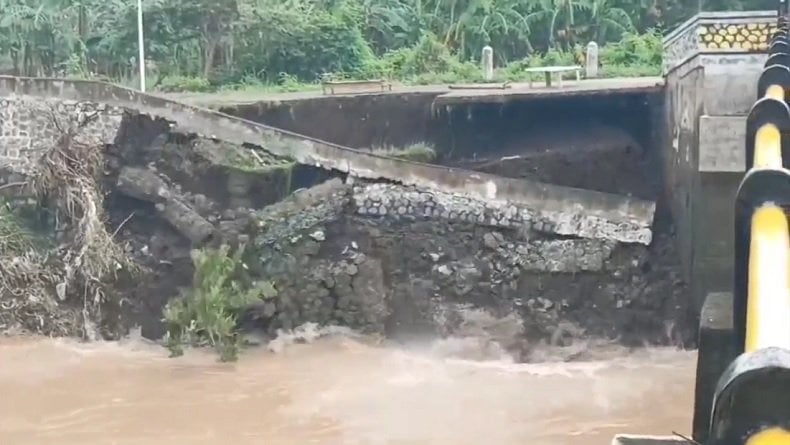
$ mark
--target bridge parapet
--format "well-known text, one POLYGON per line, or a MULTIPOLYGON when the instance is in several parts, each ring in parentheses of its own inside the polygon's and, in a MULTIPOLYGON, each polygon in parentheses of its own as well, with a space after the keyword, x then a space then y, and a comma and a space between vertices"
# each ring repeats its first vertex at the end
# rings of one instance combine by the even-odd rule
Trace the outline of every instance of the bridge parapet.
POLYGON ((770 37, 777 29, 777 11, 701 13, 687 21, 664 39, 665 56, 664 67, 666 82, 666 123, 669 140, 664 159, 666 178, 666 196, 675 220, 678 246, 686 278, 691 283, 692 293, 699 307, 708 292, 731 292, 731 285, 719 277, 732 275, 733 244, 730 236, 734 229, 728 218, 721 217, 731 214, 731 204, 745 168, 744 141, 746 137, 746 117, 756 98, 758 81, 766 62, 770 37))
POLYGON ((749 12, 703 12, 689 19, 664 38, 664 74, 667 74, 699 54, 715 54, 764 53, 768 48, 770 37, 776 30, 776 11, 751 11, 749 12))

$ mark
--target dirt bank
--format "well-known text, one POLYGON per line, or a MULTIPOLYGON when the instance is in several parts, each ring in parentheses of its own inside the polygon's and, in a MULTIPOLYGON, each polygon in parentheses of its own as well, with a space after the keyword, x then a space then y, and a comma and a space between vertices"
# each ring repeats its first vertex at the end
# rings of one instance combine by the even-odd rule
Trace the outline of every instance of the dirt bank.
POLYGON ((638 197, 644 199, 655 200, 660 193, 662 180, 660 170, 656 168, 656 152, 638 142, 631 134, 619 128, 598 123, 589 122, 573 124, 559 123, 545 127, 540 131, 512 139, 496 149, 482 155, 474 154, 470 157, 447 161, 452 166, 508 177, 532 180, 560 185, 638 197))
POLYGON ((610 95, 534 98, 500 104, 478 103, 438 106, 433 103, 437 92, 329 97, 310 97, 293 101, 270 101, 221 107, 222 112, 358 149, 388 146, 401 147, 422 141, 434 147, 437 154, 436 163, 472 169, 508 177, 522 178, 655 200, 662 189, 663 175, 660 166, 660 139, 663 96, 659 93, 614 93, 610 95))
MULTIPOLYGON (((655 102, 663 100, 661 93, 639 93, 615 92, 609 95, 582 95, 566 97, 537 97, 500 104, 480 103, 440 106, 433 104, 438 92, 416 92, 414 93, 325 97, 310 97, 295 101, 262 101, 257 103, 219 106, 220 111, 240 117, 342 145, 357 148, 367 148, 383 145, 401 147, 416 142, 427 142, 435 146, 444 159, 468 158, 476 154, 483 157, 489 152, 495 152, 524 137, 545 134, 559 123, 567 125, 572 130, 573 126, 595 122, 614 127, 631 135, 642 145, 652 149, 650 131, 656 123, 651 114, 655 102)), ((561 134, 553 143, 562 145, 564 139, 561 134)))

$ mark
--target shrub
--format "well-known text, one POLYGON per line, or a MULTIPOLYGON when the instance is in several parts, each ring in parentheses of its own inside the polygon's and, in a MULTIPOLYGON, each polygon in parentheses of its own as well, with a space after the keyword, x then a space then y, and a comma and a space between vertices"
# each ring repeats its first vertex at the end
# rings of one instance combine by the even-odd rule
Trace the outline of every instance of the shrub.
POLYGON ((600 59, 602 66, 650 66, 661 67, 663 58, 663 46, 661 37, 656 31, 652 30, 644 34, 626 34, 621 41, 603 46, 600 51, 600 59))
POLYGON ((206 345, 214 348, 219 352, 221 361, 236 360, 240 342, 237 333, 237 318, 240 312, 254 303, 274 297, 278 294, 270 282, 256 282, 246 286, 241 284, 240 271, 244 266, 242 262, 243 246, 231 254, 229 246, 225 245, 217 249, 196 250, 191 253, 195 269, 192 288, 188 293, 169 302, 164 311, 164 316, 167 327, 167 345, 174 356, 182 354, 184 345, 202 346, 206 345))
POLYGON ((292 8, 280 7, 269 10, 257 12, 256 18, 248 23, 239 42, 237 68, 239 72, 253 72, 270 82, 276 82, 281 73, 288 73, 300 81, 313 82, 326 73, 363 73, 375 56, 351 15, 334 13, 330 11, 311 8, 307 5, 300 5, 292 8))

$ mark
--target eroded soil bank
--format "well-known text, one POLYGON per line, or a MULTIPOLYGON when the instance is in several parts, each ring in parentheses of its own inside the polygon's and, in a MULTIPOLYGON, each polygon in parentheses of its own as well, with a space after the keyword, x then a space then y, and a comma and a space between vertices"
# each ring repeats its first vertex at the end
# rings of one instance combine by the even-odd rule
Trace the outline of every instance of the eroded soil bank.
POLYGON ((369 94, 354 96, 316 97, 290 101, 266 101, 250 104, 217 106, 225 113, 346 146, 362 149, 404 147, 413 144, 426 144, 435 148, 437 158, 432 162, 516 178, 521 178, 654 200, 662 193, 663 177, 661 154, 663 139, 663 94, 659 92, 614 92, 608 94, 538 97, 502 103, 470 103, 443 105, 435 103, 437 93, 369 94))
MULTIPOLYGON (((530 209, 490 209, 459 197, 387 183, 363 182, 272 156, 256 147, 237 147, 191 135, 173 133, 170 123, 119 110, 117 134, 103 144, 104 169, 101 183, 109 232, 142 269, 140 275, 117 280, 101 312, 99 322, 104 336, 119 336, 138 324, 147 338, 160 338, 164 332, 162 307, 192 282, 194 270, 190 250, 201 246, 245 245, 244 262, 249 280, 271 280, 278 295, 247 307, 241 315, 244 328, 273 334, 309 322, 344 325, 365 332, 395 337, 465 335, 464 310, 481 307, 493 317, 477 331, 529 362, 534 347, 542 343, 565 344, 575 338, 593 336, 617 339, 627 344, 689 344, 693 325, 684 283, 680 280, 669 234, 657 226, 650 247, 601 239, 556 235, 552 218, 518 219, 530 209), (500 320, 518 318, 517 330, 500 320)), ((543 181, 626 194, 653 195, 656 186, 645 187, 639 174, 626 175, 617 184, 594 185, 600 175, 585 174, 585 163, 542 162, 539 156, 528 163, 543 181)), ((643 144, 629 133, 614 148, 646 166, 643 144)), ((34 204, 33 197, 12 186, 0 190, 15 209, 34 204)), ((25 330, 59 334, 76 332, 47 331, 36 317, 14 319, 25 330)), ((78 314, 84 300, 76 293, 54 304, 78 314)), ((25 173, 7 171, 3 176, 4 185, 25 182, 25 173)), ((45 220, 43 230, 58 230, 56 221, 45 220)), ((512 176, 529 176, 518 168, 512 176)))

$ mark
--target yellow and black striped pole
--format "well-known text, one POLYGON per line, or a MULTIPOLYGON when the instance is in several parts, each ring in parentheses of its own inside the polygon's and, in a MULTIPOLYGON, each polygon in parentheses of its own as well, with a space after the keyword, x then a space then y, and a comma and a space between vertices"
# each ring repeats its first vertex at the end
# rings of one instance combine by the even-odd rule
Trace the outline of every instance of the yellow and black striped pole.
POLYGON ((758 97, 747 118, 746 173, 737 194, 735 205, 735 278, 732 309, 735 350, 739 355, 722 374, 714 394, 706 443, 765 445, 790 444, 790 228, 785 210, 790 208, 790 110, 787 103, 790 90, 790 51, 786 4, 781 3, 777 33, 773 37, 764 70, 758 82, 758 97))

